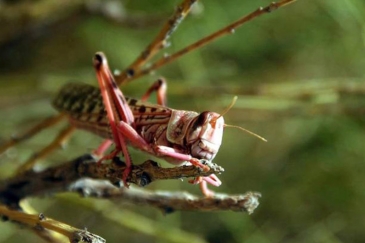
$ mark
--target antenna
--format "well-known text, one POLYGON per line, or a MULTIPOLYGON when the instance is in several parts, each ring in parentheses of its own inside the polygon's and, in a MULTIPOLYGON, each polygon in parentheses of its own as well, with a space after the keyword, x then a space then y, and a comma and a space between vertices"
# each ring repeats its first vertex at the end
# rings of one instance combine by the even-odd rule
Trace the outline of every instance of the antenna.
POLYGON ((227 108, 220 114, 221 115, 217 117, 214 121, 218 120, 218 119, 224 115, 233 107, 237 100, 237 96, 234 96, 231 102, 227 108))
POLYGON ((238 126, 232 125, 224 124, 224 127, 230 127, 239 129, 251 135, 256 137, 265 142, 267 142, 267 140, 259 135, 253 132, 238 126))

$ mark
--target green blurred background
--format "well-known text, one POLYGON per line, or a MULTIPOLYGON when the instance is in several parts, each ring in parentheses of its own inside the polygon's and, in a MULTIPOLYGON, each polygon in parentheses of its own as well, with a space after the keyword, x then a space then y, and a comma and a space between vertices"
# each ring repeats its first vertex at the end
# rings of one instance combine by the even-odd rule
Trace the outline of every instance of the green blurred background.
MULTIPOLYGON (((86 228, 112 242, 226 242, 265 243, 288 242, 364 242, 365 238, 365 131, 365 79, 365 2, 361 0, 299 0, 294 4, 254 20, 230 35, 186 56, 146 77, 142 78, 123 87, 124 94, 138 98, 157 77, 164 76, 168 81, 168 105, 174 108, 199 111, 208 110, 221 112, 237 94, 238 100, 234 107, 225 117, 226 123, 245 127, 265 137, 269 142, 265 143, 234 128, 226 129, 222 145, 215 161, 226 169, 220 177, 224 184, 215 191, 236 194, 258 190, 263 196, 254 214, 227 212, 204 213, 194 212, 177 212, 166 216, 154 208, 111 203, 95 199, 83 199, 69 194, 44 198, 29 199, 29 203, 39 212, 79 228, 86 228), (177 239, 168 238, 167 232, 173 232, 177 239), (152 226, 158 228, 147 231, 152 226)), ((18 131, 22 131, 55 112, 50 105, 50 101, 61 85, 71 81, 97 84, 91 59, 96 50, 106 52, 111 68, 122 69, 132 62, 155 35, 180 1, 139 0, 133 1, 60 1, 52 0, 24 1, 4 1, 0 2, 0 139, 5 140, 18 131)), ((265 0, 251 1, 232 0, 228 1, 211 0, 200 2, 193 14, 185 20, 171 39, 171 46, 163 52, 171 53, 270 2, 265 0)), ((43 132, 35 138, 0 155, 0 177, 7 178, 33 152, 40 149, 54 137, 61 126, 43 132)), ((81 130, 71 140, 67 148, 56 152, 42 163, 53 165, 92 150, 102 140, 81 130)), ((7 222, 0 224, 0 242, 40 242, 39 238, 29 231, 7 222)), ((162 181, 150 185, 147 189, 182 190, 200 194, 198 187, 179 181, 162 181)), ((142 161, 149 157, 133 151, 134 161, 142 161)))

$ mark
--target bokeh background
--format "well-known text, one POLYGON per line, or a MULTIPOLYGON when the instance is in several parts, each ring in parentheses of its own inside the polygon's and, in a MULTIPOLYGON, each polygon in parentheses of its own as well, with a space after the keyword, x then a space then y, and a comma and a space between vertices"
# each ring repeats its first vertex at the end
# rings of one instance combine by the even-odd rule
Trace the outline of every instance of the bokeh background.
MULTIPOLYGON (((227 170, 220 176, 224 184, 216 191, 234 194, 255 191, 262 192, 261 203, 253 215, 231 212, 177 212, 166 216, 154 208, 126 205, 120 202, 114 204, 96 199, 83 199, 71 194, 55 195, 45 198, 33 198, 28 201, 38 212, 80 228, 86 228, 112 242, 230 242, 234 243, 319 242, 333 243, 346 242, 365 242, 365 162, 365 79, 365 2, 361 0, 299 0, 294 4, 254 20, 228 36, 185 56, 150 75, 122 87, 125 94, 139 98, 155 79, 163 75, 168 81, 168 105, 174 108, 201 111, 208 110, 220 112, 229 104, 234 96, 238 95, 238 101, 225 117, 227 123, 244 127, 268 138, 268 144, 234 128, 226 129, 222 145, 215 161, 227 170), (173 232, 174 239, 167 237, 167 232, 173 232)), ((1 0, 0 8, 0 139, 4 141, 16 132, 24 130, 43 118, 56 113, 49 103, 59 87, 70 81, 97 84, 91 59, 96 50, 105 52, 113 69, 122 69, 132 62, 155 35, 164 21, 170 16, 179 1, 139 0, 109 1, 1 0)), ((199 3, 193 14, 184 21, 170 40, 172 45, 163 53, 171 53, 237 19, 241 16, 269 3, 265 0, 250 1, 232 0, 228 1, 210 0, 199 3)), ((62 127, 58 126, 0 155, 0 178, 8 178, 26 158, 49 142, 62 127)), ((59 150, 41 163, 44 165, 54 165, 92 150, 102 140, 81 130, 73 137, 65 150, 59 150)), ((40 242, 39 238, 28 231, 8 222, 0 223, 0 242, 40 242)), ((152 190, 183 190, 199 194, 199 188, 184 181, 161 181, 148 186, 152 190)), ((134 161, 142 161, 149 157, 133 151, 134 161)))

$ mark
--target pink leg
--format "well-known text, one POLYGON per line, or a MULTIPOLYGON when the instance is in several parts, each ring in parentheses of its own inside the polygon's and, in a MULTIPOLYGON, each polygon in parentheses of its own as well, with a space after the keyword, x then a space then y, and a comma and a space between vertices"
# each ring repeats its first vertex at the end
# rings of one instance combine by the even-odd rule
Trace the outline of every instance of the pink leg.
POLYGON ((218 177, 216 175, 212 174, 212 175, 205 177, 200 177, 194 178, 194 179, 189 181, 189 183, 194 184, 198 184, 202 182, 203 181, 205 181, 214 186, 218 187, 222 184, 218 177))
POLYGON ((219 179, 216 175, 213 174, 207 177, 200 177, 194 178, 194 179, 189 181, 189 183, 196 184, 200 184, 200 188, 204 196, 205 195, 207 197, 213 197, 215 193, 213 191, 208 188, 208 183, 217 187, 221 185, 221 181, 219 179))
POLYGON ((151 148, 141 136, 128 124, 122 121, 118 124, 117 129, 119 132, 119 134, 121 134, 132 144, 136 147, 142 150, 150 153, 151 152, 151 148))
MULTIPOLYGON (((123 179, 124 185, 128 187, 127 180, 128 175, 131 171, 132 161, 128 151, 126 142, 122 134, 120 134, 117 128, 117 124, 123 121, 129 124, 134 124, 133 118, 134 119, 133 115, 122 93, 118 88, 110 71, 108 66, 107 61, 103 53, 97 53, 94 58, 94 65, 96 72, 103 100, 112 132, 113 136, 113 140, 115 144, 116 148, 110 155, 115 156, 118 152, 122 151, 126 161, 126 169, 123 174, 123 179)), ((107 148, 108 142, 104 142, 101 146, 97 151, 102 152, 107 148)), ((104 159, 109 156, 106 156, 104 159)))
POLYGON ((211 190, 209 189, 207 185, 207 181, 204 179, 207 177, 197 177, 192 180, 189 181, 189 183, 195 184, 199 184, 203 195, 207 197, 213 197, 215 193, 211 190))
POLYGON ((189 181, 189 183, 196 184, 200 184, 200 188, 204 196, 205 195, 207 197, 212 197, 215 195, 214 191, 213 191, 209 189, 207 183, 211 184, 215 186, 219 186, 221 185, 221 181, 216 177, 217 176, 213 174, 208 177, 198 177, 193 180, 189 181))
POLYGON ((157 103, 160 105, 165 106, 166 104, 166 91, 167 87, 166 82, 163 78, 159 78, 157 81, 152 84, 152 85, 142 97, 141 100, 145 102, 150 96, 153 91, 156 91, 157 93, 157 103))
POLYGON ((200 188, 204 196, 205 195, 207 197, 213 197, 215 195, 214 191, 210 190, 207 185, 207 183, 204 179, 200 184, 200 188))
POLYGON ((201 168, 205 171, 209 171, 211 169, 207 166, 202 164, 198 159, 194 158, 190 155, 182 153, 179 151, 173 148, 165 146, 155 146, 155 150, 158 154, 167 156, 173 158, 182 162, 185 161, 189 162, 193 165, 201 168))
MULTIPOLYGON (((157 91, 157 103, 160 105, 165 105, 166 103, 166 82, 162 77, 152 84, 152 85, 146 92, 143 96, 141 100, 143 101, 147 101, 148 97, 149 98, 153 91, 157 91)), ((96 156, 101 157, 102 157, 106 150, 113 144, 112 140, 107 139, 103 141, 101 145, 95 150, 93 152, 96 156)), ((140 142, 141 142, 140 139, 136 139, 140 142)), ((130 129, 128 128, 124 128, 128 130, 130 129)))
POLYGON ((218 177, 214 174, 211 175, 207 177, 203 177, 203 180, 214 186, 219 187, 222 183, 218 177))
POLYGON ((114 141, 107 139, 102 142, 102 143, 97 149, 93 151, 93 154, 99 157, 102 157, 105 152, 113 143, 113 142, 114 141))
MULTIPOLYGON (((146 101, 155 90, 157 93, 157 103, 160 105, 165 105, 166 103, 166 81, 162 78, 160 78, 152 84, 152 85, 146 92, 143 96, 141 100, 146 101)), ((134 144, 140 144, 145 147, 147 146, 149 147, 145 142, 135 131, 132 127, 127 124, 123 123, 122 125, 121 122, 119 128, 123 134, 125 133, 129 134, 128 138, 133 140, 131 142, 134 144)), ((98 156, 102 157, 106 150, 112 145, 113 141, 111 140, 106 140, 102 142, 102 143, 93 153, 98 156)), ((143 149, 147 151, 147 148, 143 149)))
MULTIPOLYGON (((148 152, 152 152, 150 147, 140 135, 134 130, 134 118, 132 112, 127 103, 125 98, 115 82, 114 78, 111 73, 107 63, 107 60, 103 53, 96 53, 94 60, 94 66, 96 70, 99 84, 104 104, 108 117, 113 136, 113 140, 116 147, 114 151, 108 155, 104 156, 101 160, 112 158, 116 156, 121 150, 125 158, 126 168, 123 174, 123 183, 127 186, 126 181, 131 170, 132 160, 129 154, 126 141, 131 142, 136 147, 148 152)), ((164 81, 160 81, 150 88, 151 91, 148 91, 145 96, 148 98, 148 96, 153 90, 157 90, 159 93, 159 102, 165 102, 163 89, 165 89, 164 81)), ((109 144, 105 141, 97 150, 97 152, 104 152, 109 144)))

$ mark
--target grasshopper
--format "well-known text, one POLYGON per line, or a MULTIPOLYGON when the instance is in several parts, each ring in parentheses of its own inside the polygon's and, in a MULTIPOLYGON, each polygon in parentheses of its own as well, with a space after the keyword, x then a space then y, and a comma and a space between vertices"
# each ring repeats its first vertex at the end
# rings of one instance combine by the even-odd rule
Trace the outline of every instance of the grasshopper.
MULTIPOLYGON (((177 110, 166 107, 164 93, 165 83, 161 78, 156 82, 141 100, 126 98, 118 87, 108 66, 106 58, 103 53, 97 53, 94 58, 94 65, 99 83, 100 91, 92 86, 81 84, 66 85, 59 93, 53 103, 55 108, 68 116, 71 124, 78 128, 87 130, 107 139, 96 151, 97 154, 103 154, 111 139, 115 145, 115 150, 107 158, 114 157, 121 151, 124 156, 127 167, 123 175, 124 184, 127 185, 126 180, 130 171, 132 163, 127 147, 127 143, 134 147, 152 155, 160 157, 173 164, 180 165, 187 162, 206 169, 199 161, 200 159, 213 160, 217 153, 222 142, 224 119, 220 114, 207 111, 199 113, 193 111, 177 110), (149 93, 156 88, 158 94, 158 105, 146 103, 149 93)), ((194 182, 202 182, 202 190, 205 195, 213 194, 206 188, 206 182, 216 186, 221 185, 220 181, 214 174, 209 177, 199 178, 194 182)))
MULTIPOLYGON (((214 159, 222 143, 223 129, 228 126, 224 121, 223 114, 207 111, 199 113, 192 111, 179 110, 166 107, 166 84, 163 79, 159 79, 151 86, 140 100, 125 97, 118 86, 149 73, 187 53, 208 43, 224 35, 231 33, 239 26, 254 18, 291 3, 296 0, 282 0, 278 2, 257 10, 229 25, 167 57, 161 58, 148 67, 143 68, 147 61, 167 45, 167 40, 181 22, 189 12, 192 6, 198 0, 184 0, 179 6, 173 16, 165 24, 155 39, 141 54, 134 62, 119 75, 113 76, 109 68, 105 55, 99 52, 94 55, 93 63, 98 81, 99 88, 84 84, 68 84, 62 88, 52 103, 61 114, 45 120, 21 135, 0 146, 0 153, 22 141, 66 118, 70 121, 70 125, 63 130, 52 143, 33 156, 21 167, 20 171, 32 168, 36 160, 47 155, 65 141, 72 133, 75 128, 86 130, 107 139, 93 152, 101 157, 113 143, 116 147, 110 154, 103 156, 101 160, 113 158, 121 152, 125 158, 126 168, 122 177, 124 184, 128 187, 126 179, 131 170, 132 160, 127 147, 132 146, 154 156, 159 157, 175 165, 189 163, 206 171, 207 167, 200 163, 201 158, 210 161, 214 159), (157 105, 146 102, 153 91, 157 92, 157 105)), ((199 184, 204 195, 210 196, 215 194, 207 188, 207 183, 217 186, 221 185, 221 181, 214 175, 207 177, 198 177, 190 182, 199 184)), ((241 129, 262 139, 261 137, 241 128, 241 129)))

